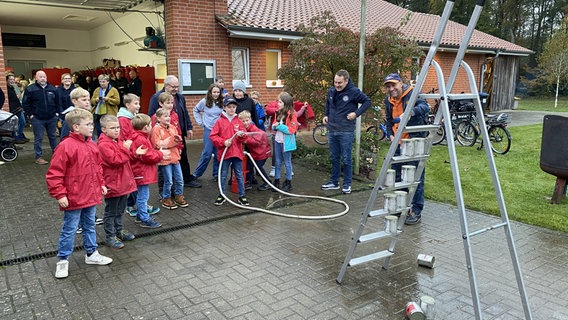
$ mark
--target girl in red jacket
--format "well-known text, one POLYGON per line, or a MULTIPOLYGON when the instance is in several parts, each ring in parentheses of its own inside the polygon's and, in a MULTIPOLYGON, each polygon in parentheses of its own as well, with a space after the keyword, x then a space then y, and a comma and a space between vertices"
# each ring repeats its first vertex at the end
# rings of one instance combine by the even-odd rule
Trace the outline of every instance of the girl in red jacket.
POLYGON ((154 148, 159 150, 165 155, 158 165, 158 169, 163 177, 163 184, 161 190, 161 202, 163 207, 173 210, 179 207, 188 207, 189 205, 185 200, 183 194, 183 178, 180 163, 180 151, 183 140, 176 127, 170 121, 171 119, 170 110, 163 108, 159 108, 155 114, 157 123, 152 129, 150 139, 154 148), (172 184, 174 193, 172 197, 172 184))
POLYGON ((242 145, 246 139, 244 123, 236 115, 237 102, 231 96, 224 99, 224 110, 212 129, 210 134, 210 138, 214 146, 218 148, 218 160, 221 161, 222 153, 227 149, 225 156, 222 163, 220 181, 222 192, 215 201, 215 205, 222 205, 225 201, 224 197, 229 165, 232 165, 237 182, 239 196, 238 200, 241 205, 249 206, 249 202, 245 196, 244 179, 242 169, 242 160, 244 156, 242 145))
POLYGON ((137 186, 137 200, 136 198, 137 212, 136 219, 141 222, 140 226, 146 228, 155 228, 162 227, 160 223, 151 218, 147 210, 147 204, 149 197, 149 185, 157 182, 157 170, 156 165, 163 159, 163 155, 160 151, 153 149, 152 145, 149 139, 149 134, 151 130, 151 118, 145 114, 137 114, 132 119, 132 125, 134 130, 131 136, 132 142, 130 149, 131 153, 135 154, 135 150, 142 146, 142 149, 147 149, 146 154, 136 156, 131 162, 132 169, 137 186))
MULTIPOLYGON (((269 157, 271 157, 271 147, 266 132, 260 129, 252 122, 250 112, 245 110, 238 114, 239 119, 243 122, 247 131, 247 136, 246 145, 257 167, 259 168, 260 172, 264 178, 263 180, 268 180, 268 175, 264 169, 264 165, 269 157)), ((262 185, 258 186, 258 190, 263 191, 267 190, 271 187, 265 181, 262 185)))
POLYGON ((280 183, 281 169, 283 162, 286 168, 286 179, 282 187, 282 191, 292 191, 292 186, 291 182, 292 178, 292 151, 296 149, 296 139, 295 134, 298 128, 297 116, 294 109, 292 96, 286 92, 281 92, 278 97, 278 105, 279 109, 276 113, 271 128, 275 131, 274 142, 275 168, 275 179, 273 185, 280 189, 280 183))

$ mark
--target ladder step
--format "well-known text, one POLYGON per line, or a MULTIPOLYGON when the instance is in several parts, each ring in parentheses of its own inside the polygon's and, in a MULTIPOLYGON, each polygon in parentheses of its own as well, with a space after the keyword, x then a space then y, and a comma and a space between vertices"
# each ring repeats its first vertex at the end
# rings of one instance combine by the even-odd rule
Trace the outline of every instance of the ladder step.
POLYGON ((410 132, 408 133, 417 132, 421 132, 438 130, 440 126, 438 125, 420 125, 418 126, 407 126, 404 128, 404 132, 410 132))
POLYGON ((441 94, 437 93, 431 93, 427 94, 419 94, 419 97, 423 99, 439 99, 441 98, 441 94))
POLYGON ((465 93, 463 94, 447 94, 448 99, 451 100, 466 100, 475 99, 479 97, 480 96, 476 93, 465 93))
POLYGON ((404 211, 408 211, 410 208, 410 207, 406 207, 404 208, 395 212, 390 212, 384 209, 373 210, 368 213, 368 216, 371 217, 376 217, 388 215, 395 215, 404 211))
POLYGON ((396 235, 400 233, 400 231, 397 231, 397 234, 393 234, 389 232, 381 231, 377 232, 371 233, 364 235, 360 237, 358 242, 363 243, 388 237, 396 236, 396 235))
POLYGON ((393 255, 394 255, 394 253, 387 250, 383 250, 385 251, 382 251, 352 259, 349 262, 349 266, 353 266, 371 261, 389 257, 393 255))
POLYGON ((396 156, 392 157, 392 159, 391 163, 399 163, 411 161, 419 161, 425 159, 426 159, 430 156, 428 155, 421 155, 419 156, 414 156, 410 157, 406 156, 396 156))

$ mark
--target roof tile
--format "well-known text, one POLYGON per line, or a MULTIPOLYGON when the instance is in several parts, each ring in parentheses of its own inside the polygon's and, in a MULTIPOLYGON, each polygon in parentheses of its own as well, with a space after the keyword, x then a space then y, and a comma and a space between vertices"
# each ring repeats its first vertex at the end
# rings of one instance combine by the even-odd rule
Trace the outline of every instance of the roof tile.
MULTIPOLYGON (((285 31, 296 31, 298 24, 309 24, 311 17, 316 16, 327 10, 332 12, 339 24, 356 32, 360 30, 360 23, 361 5, 360 1, 346 0, 228 0, 228 15, 218 16, 219 21, 228 26, 237 26, 285 31)), ((407 36, 415 38, 419 43, 431 43, 440 18, 440 16, 422 13, 415 13, 382 0, 368 0, 367 5, 367 33, 371 33, 378 29, 385 27, 400 27, 400 31, 407 36), (401 26, 401 21, 410 14, 411 16, 407 24, 401 26)), ((475 30, 469 45, 472 48, 495 50, 506 50, 503 54, 512 53, 529 54, 534 52, 523 47, 480 31, 475 30)), ((450 20, 441 41, 442 46, 458 47, 468 27, 450 20)))

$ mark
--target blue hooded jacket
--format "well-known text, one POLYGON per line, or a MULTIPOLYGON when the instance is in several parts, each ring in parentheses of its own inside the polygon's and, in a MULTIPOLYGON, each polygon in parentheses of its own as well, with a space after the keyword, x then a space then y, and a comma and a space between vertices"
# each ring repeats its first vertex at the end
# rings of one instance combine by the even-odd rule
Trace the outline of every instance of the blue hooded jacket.
POLYGON ((328 122, 327 126, 329 131, 342 132, 351 132, 355 130, 355 120, 348 120, 347 115, 352 112, 355 112, 358 117, 366 111, 371 105, 371 100, 359 88, 355 87, 351 79, 350 78, 345 88, 341 91, 337 91, 335 87, 331 87, 328 92, 328 93, 324 115, 328 117, 328 122), (357 107, 359 103, 361 103, 361 108, 357 107))
POLYGON ((51 119, 61 112, 57 104, 57 99, 56 88, 52 85, 48 83, 44 89, 36 82, 36 83, 27 87, 24 94, 22 105, 27 115, 32 115, 42 120, 47 120, 51 119))

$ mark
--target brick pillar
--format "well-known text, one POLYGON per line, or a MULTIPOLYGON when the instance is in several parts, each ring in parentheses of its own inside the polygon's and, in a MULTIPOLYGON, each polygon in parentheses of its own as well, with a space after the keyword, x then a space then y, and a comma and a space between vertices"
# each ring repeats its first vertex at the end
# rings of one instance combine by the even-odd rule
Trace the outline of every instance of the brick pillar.
MULTIPOLYGON (((2 39, 0 36, 0 86, 6 97, 6 100, 3 106, 0 106, 0 108, 2 108, 7 111, 9 110, 8 101, 8 96, 6 78, 5 65, 3 48, 2 39)), ((0 35, 1 33, 1 26, 0 28, 0 35)))
MULTIPOLYGON (((228 13, 227 0, 194 0, 190 1, 184 0, 167 0, 165 4, 165 32, 167 48, 167 74, 178 76, 178 59, 216 60, 216 74, 224 77, 229 82, 232 73, 231 52, 226 30, 217 23, 215 15, 228 13)), ((185 98, 191 117, 194 105, 206 95, 186 95, 185 98)), ((194 133, 201 137, 201 128, 196 132, 197 127, 192 119, 194 126, 194 133)))

